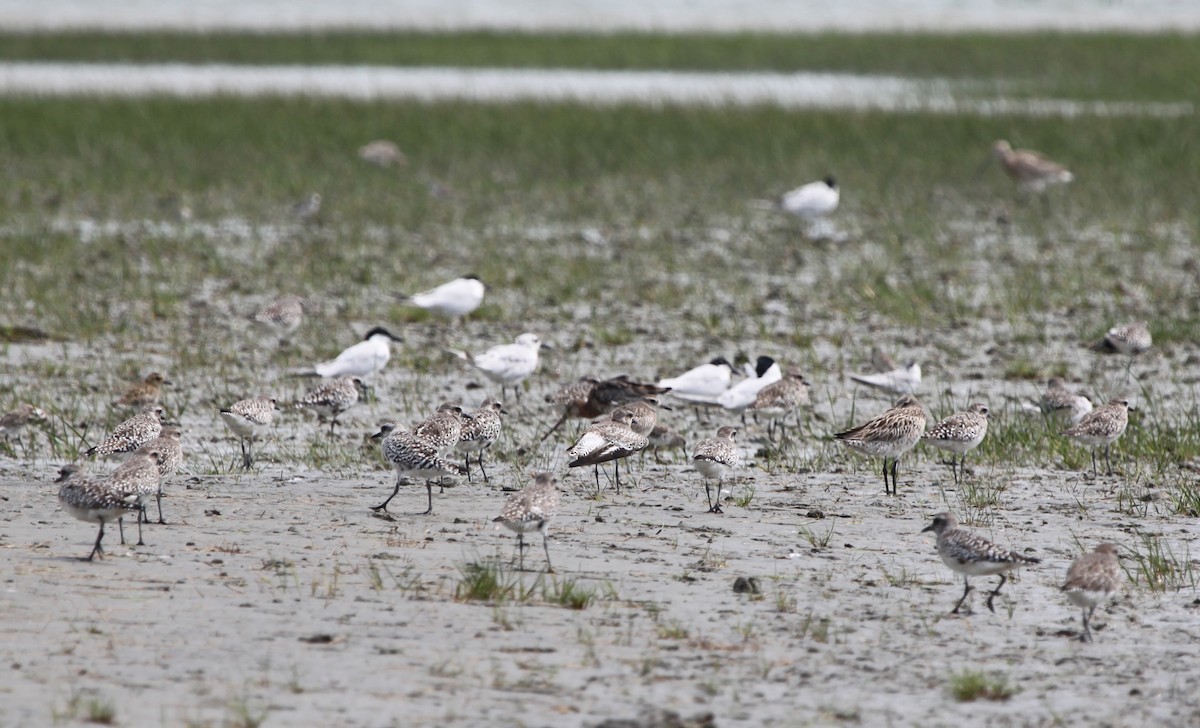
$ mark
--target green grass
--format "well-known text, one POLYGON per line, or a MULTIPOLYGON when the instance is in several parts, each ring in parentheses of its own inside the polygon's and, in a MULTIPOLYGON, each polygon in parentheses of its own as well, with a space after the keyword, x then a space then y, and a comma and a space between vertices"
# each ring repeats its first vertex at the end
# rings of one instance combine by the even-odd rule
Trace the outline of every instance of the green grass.
POLYGON ((951 675, 949 685, 952 696, 960 702, 972 702, 977 700, 1006 701, 1020 690, 1008 684, 1007 678, 996 676, 991 676, 982 672, 968 670, 951 675))
POLYGON ((702 34, 654 35, 627 32, 609 34, 472 32, 447 33, 344 31, 296 34, 154 32, 145 34, 88 32, 0 33, 0 60, 30 60, 276 64, 329 64, 543 68, 556 67, 603 69, 666 69, 696 71, 808 71, 866 73, 1003 82, 1009 90, 1048 96, 1175 101, 1200 99, 1195 84, 1179 82, 1177 69, 1200 67, 1200 40, 1189 34, 1056 33, 1052 32, 939 34, 935 33, 702 34))

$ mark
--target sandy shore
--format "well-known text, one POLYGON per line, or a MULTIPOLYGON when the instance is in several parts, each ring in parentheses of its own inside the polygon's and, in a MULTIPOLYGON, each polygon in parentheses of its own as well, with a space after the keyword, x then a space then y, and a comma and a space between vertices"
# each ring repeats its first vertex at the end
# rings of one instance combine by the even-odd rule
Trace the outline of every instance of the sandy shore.
MULTIPOLYGON (((886 498, 873 465, 852 460, 815 473, 791 449, 787 466, 760 458, 731 484, 734 499, 754 489, 746 507, 727 502, 725 515, 707 514, 701 482, 682 452, 632 463, 626 490, 593 496, 591 471, 567 470, 561 458, 567 435, 533 446, 547 413, 533 404, 555 384, 542 380, 510 419, 511 431, 497 447, 529 466, 491 465, 492 485, 460 483, 435 496, 434 516, 407 515, 424 509, 424 488, 408 487, 393 501, 394 521, 371 514, 395 482, 362 438, 398 404, 385 401, 353 412, 335 447, 362 450, 363 467, 310 470, 279 459, 291 440, 313 437, 316 423, 290 414, 252 474, 203 475, 206 463, 235 457, 236 447, 209 413, 192 408, 184 421, 190 472, 172 477, 164 507, 169 526, 147 525, 145 547, 119 546, 115 530, 106 536, 107 560, 84 562, 96 530, 65 515, 55 501, 54 462, 0 462, 0 545, 4 553, 2 725, 45 725, 83 720, 98 704, 111 706, 118 725, 446 725, 584 726, 658 707, 690 716, 712 710, 718 725, 910 725, 1095 723, 1099 725, 1186 725, 1200 718, 1192 644, 1200 634, 1195 592, 1132 590, 1097 614, 1095 644, 1078 643, 1079 615, 1057 589, 1078 549, 1108 539, 1136 547, 1135 530, 1156 533, 1185 560, 1195 523, 1171 518, 1133 518, 1118 504, 1119 476, 1094 480, 1066 470, 975 466, 972 479, 1004 485, 997 508, 968 512, 987 536, 1044 559, 1006 586, 993 615, 974 594, 972 616, 948 616, 962 586, 937 558, 930 535, 919 533, 934 513, 962 504, 945 469, 929 451, 901 464, 901 498, 886 498), (595 603, 576 611, 535 597, 527 603, 474 603, 455 599, 466 563, 511 560, 516 538, 492 523, 509 488, 544 466, 559 472, 566 493, 551 545, 558 575, 512 574, 526 587, 571 583, 594 591, 595 603), (948 691, 951 677, 966 670, 1004 677, 1018 692, 1006 702, 957 702, 948 691), (761 595, 735 594, 737 577, 757 578, 761 595)), ((665 415, 693 441, 716 427, 681 408, 665 415)), ((525 566, 540 570, 544 560, 535 534, 525 566)), ((482 391, 428 391, 476 402, 482 391)), ((883 398, 858 400, 859 412, 885 407, 883 398)), ((761 431, 752 425, 746 439, 754 456, 761 431)))

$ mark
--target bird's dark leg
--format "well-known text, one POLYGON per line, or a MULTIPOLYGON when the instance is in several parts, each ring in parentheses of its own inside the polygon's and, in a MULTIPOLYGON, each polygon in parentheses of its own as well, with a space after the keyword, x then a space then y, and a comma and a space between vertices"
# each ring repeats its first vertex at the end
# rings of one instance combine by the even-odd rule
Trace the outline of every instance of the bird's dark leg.
POLYGON ((485 484, 490 482, 485 469, 484 468, 483 460, 484 452, 485 451, 481 450, 478 456, 478 465, 479 469, 483 476, 485 484))
POLYGON ((1080 637, 1080 642, 1092 642, 1092 637, 1090 629, 1090 622, 1095 610, 1095 606, 1091 608, 1082 610, 1083 624, 1083 631, 1080 637))
POLYGON ((89 555, 85 560, 92 561, 94 557, 98 555, 103 559, 103 551, 101 546, 101 542, 104 534, 104 522, 101 518, 99 522, 99 531, 93 548, 89 555))
POLYGON ((398 475, 396 484, 392 494, 380 505, 371 507, 372 511, 380 511, 387 512, 387 506, 390 502, 398 493, 401 483, 401 479, 398 475))
POLYGON ((138 546, 145 546, 142 534, 142 522, 144 518, 148 523, 148 519, 146 516, 146 509, 143 503, 140 508, 138 523, 138 529, 139 539, 137 543, 138 546))
POLYGON ((156 496, 158 515, 158 524, 165 525, 166 523, 162 515, 161 503, 163 495, 163 490, 161 480, 159 486, 156 496))
POLYGON ((123 533, 123 517, 118 518, 118 522, 120 537, 120 544, 125 546, 125 541, 123 533))
POLYGON ((465 456, 465 468, 469 483, 473 482, 471 476, 470 461, 469 452, 465 456))
POLYGON ((241 439, 240 443, 242 447, 243 469, 248 470, 251 468, 252 462, 249 447, 245 439, 241 439))
POLYGON ((1093 447, 1090 451, 1093 468, 1093 476, 1097 477, 1098 473, 1097 468, 1097 464, 1095 450, 1093 447))
POLYGON ((721 506, 721 497, 723 480, 719 478, 716 488, 717 490, 716 497, 711 508, 711 512, 718 513, 723 513, 723 510, 721 506))
POLYGON ((972 589, 969 583, 969 577, 964 575, 964 591, 951 613, 955 614, 959 613, 960 608, 972 589))
POLYGON ((597 463, 594 467, 594 472, 596 487, 596 491, 597 497, 600 493, 599 466, 597 463))
POLYGON ((1110 454, 1110 445, 1106 445, 1104 453, 1107 470, 1107 474, 1110 476, 1113 475, 1113 471, 1111 463, 1110 454))
POLYGON ((889 489, 889 483, 888 479, 889 475, 888 464, 888 459, 885 457, 883 461, 883 466, 882 470, 885 483, 885 495, 889 495, 891 492, 889 489))
POLYGON ((713 513, 713 505, 711 496, 711 492, 708 480, 706 478, 704 481, 704 485, 706 492, 706 498, 708 506, 708 511, 713 513))
POLYGON ((987 601, 987 605, 990 611, 995 612, 993 604, 994 599, 1000 592, 1000 590, 1008 578, 1005 574, 1001 574, 999 583, 995 589, 989 593, 989 597, 987 601))
POLYGON ((543 521, 542 535, 543 533, 543 543, 547 564, 547 573, 554 573, 550 558, 548 546, 549 537, 548 534, 548 529, 543 521))
POLYGON ((547 433, 546 433, 541 437, 540 441, 544 441, 560 427, 565 422, 568 417, 569 411, 564 411, 563 415, 558 420, 547 433))
POLYGON ((613 461, 614 463, 614 476, 616 491, 617 495, 620 495, 619 465, 619 459, 613 461))
POLYGON ((518 539, 519 571, 524 571, 523 563, 524 547, 525 549, 524 540, 524 536, 523 532, 518 532, 518 539))
POLYGON ((898 496, 897 472, 899 459, 897 458, 892 461, 891 471, 892 491, 892 496, 898 496))
POLYGON ((427 492, 428 506, 426 511, 420 515, 427 515, 432 514, 433 510, 432 503, 432 482, 427 480, 426 482, 427 492))

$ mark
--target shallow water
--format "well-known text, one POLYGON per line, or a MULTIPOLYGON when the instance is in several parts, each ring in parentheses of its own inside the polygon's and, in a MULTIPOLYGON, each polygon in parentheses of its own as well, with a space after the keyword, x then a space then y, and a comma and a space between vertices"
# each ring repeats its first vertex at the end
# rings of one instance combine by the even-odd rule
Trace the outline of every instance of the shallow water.
POLYGON ((664 0, 650 4, 628 0, 600 3, 577 0, 508 0, 443 2, 439 0, 344 0, 338 3, 288 0, 120 0, 98 3, 87 0, 0 0, 0 25, 11 28, 65 28, 69 27, 210 29, 247 28, 270 30, 341 27, 450 29, 463 28, 491 28, 611 30, 615 29, 732 31, 752 29, 774 31, 938 29, 1029 29, 1033 28, 1147 30, 1200 28, 1200 14, 1189 0, 1153 0, 1096 2, 1092 0, 971 0, 909 0, 905 1, 857 0, 823 4, 765 0, 664 0))
POLYGON ((1185 116, 1194 112, 1190 103, 1087 102, 1052 99, 980 98, 972 84, 937 80, 917 80, 891 76, 818 73, 705 73, 653 71, 600 71, 545 69, 395 68, 371 66, 260 66, 165 64, 0 63, 0 94, 91 96, 95 95, 205 97, 220 95, 253 96, 270 95, 373 99, 462 100, 489 103, 520 101, 575 102, 595 104, 776 105, 788 108, 874 110, 989 115, 1072 116, 1185 116))

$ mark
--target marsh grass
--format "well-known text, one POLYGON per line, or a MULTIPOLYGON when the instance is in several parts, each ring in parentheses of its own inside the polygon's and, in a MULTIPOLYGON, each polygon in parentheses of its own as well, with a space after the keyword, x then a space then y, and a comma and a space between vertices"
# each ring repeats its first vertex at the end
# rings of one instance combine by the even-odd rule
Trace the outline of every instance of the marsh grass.
POLYGON ((616 593, 610 586, 605 590, 574 577, 539 574, 532 580, 526 579, 524 573, 495 560, 463 562, 458 566, 459 580, 455 587, 454 597, 457 601, 490 603, 495 605, 552 604, 575 610, 590 608, 599 598, 616 599, 616 593))
POLYGON ((332 31, 291 34, 147 32, 8 32, 0 35, 0 59, 33 60, 274 64, 327 64, 536 68, 661 69, 705 71, 809 71, 894 74, 930 78, 954 78, 988 82, 986 88, 1082 98, 1195 99, 1194 90, 1171 82, 1178 67, 1200 67, 1197 38, 1192 34, 1090 33, 816 33, 799 35, 758 33, 656 35, 637 32, 573 33, 332 31))
POLYGON ((1007 701, 1020 690, 1014 686, 1010 685, 1006 677, 989 675, 981 671, 964 670, 958 673, 952 674, 949 679, 949 688, 952 696, 959 702, 971 702, 979 700, 1000 701, 1007 701))
POLYGON ((1184 543, 1179 547, 1173 547, 1170 542, 1158 536, 1146 533, 1139 533, 1140 543, 1127 554, 1123 554, 1122 567, 1130 581, 1134 584, 1157 592, 1176 591, 1189 588, 1195 591, 1197 584, 1197 576, 1188 545, 1184 543), (1182 548, 1182 553, 1177 553, 1177 548, 1182 548))

